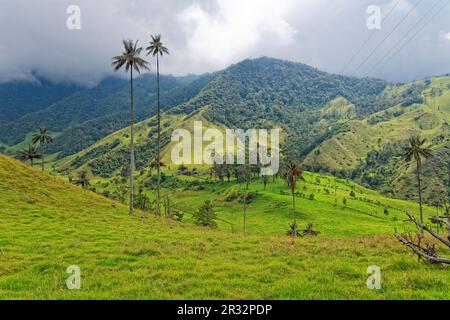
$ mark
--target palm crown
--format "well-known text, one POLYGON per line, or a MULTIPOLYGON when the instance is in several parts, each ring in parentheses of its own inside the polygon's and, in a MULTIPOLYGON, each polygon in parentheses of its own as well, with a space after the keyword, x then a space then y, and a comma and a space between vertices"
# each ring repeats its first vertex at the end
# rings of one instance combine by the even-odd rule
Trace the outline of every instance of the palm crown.
POLYGON ((46 143, 51 143, 53 140, 51 136, 47 134, 47 130, 45 127, 41 127, 40 129, 39 127, 39 133, 33 135, 32 140, 32 144, 40 143, 40 145, 42 145, 46 143))
POLYGON ((150 46, 145 49, 148 51, 147 55, 153 54, 151 55, 155 56, 158 55, 162 56, 165 54, 169 54, 169 50, 165 47, 161 41, 161 36, 159 35, 155 35, 157 36, 151 36, 152 40, 150 43, 150 46))
POLYGON ((406 162, 410 162, 414 159, 419 167, 421 166, 422 162, 422 158, 428 159, 432 157, 433 155, 430 149, 424 146, 426 142, 426 139, 422 139, 418 136, 414 136, 409 139, 409 143, 410 145, 408 146, 404 155, 404 159, 406 162))
POLYGON ((39 159, 40 157, 40 156, 37 151, 38 150, 34 147, 35 146, 31 144, 27 147, 29 148, 24 149, 21 151, 21 155, 22 159, 26 160, 30 160, 32 161, 35 159, 39 159))
POLYGON ((123 40, 124 52, 120 55, 113 58, 112 66, 114 67, 114 71, 119 71, 124 65, 127 73, 131 68, 140 73, 140 68, 149 70, 149 63, 143 59, 139 56, 144 48, 138 47, 138 41, 134 42, 134 44, 132 40, 123 40))
POLYGON ((304 181, 304 179, 302 175, 302 171, 295 163, 291 162, 289 162, 286 166, 285 170, 284 177, 287 183, 291 190, 291 191, 295 192, 297 184, 297 178, 298 178, 303 181, 304 181))

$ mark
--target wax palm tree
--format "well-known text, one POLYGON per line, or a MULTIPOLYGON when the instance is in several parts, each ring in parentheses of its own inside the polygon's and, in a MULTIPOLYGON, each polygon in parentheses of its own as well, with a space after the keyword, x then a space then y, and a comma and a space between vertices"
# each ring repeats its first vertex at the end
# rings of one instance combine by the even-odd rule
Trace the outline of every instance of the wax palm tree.
MULTIPOLYGON (((409 163, 413 161, 416 163, 416 170, 418 185, 418 191, 420 211, 420 221, 423 226, 423 219, 422 198, 421 179, 421 175, 420 171, 422 166, 422 159, 430 159, 433 155, 430 149, 424 146, 426 142, 426 139, 422 139, 418 136, 414 136, 409 139, 409 145, 406 149, 403 158, 405 162, 409 163)), ((423 229, 421 231, 423 234, 423 229)))
POLYGON ((43 172, 44 170, 44 157, 43 146, 46 144, 54 142, 51 136, 47 134, 47 129, 44 127, 40 127, 38 133, 33 135, 32 138, 32 144, 34 145, 38 143, 39 143, 41 150, 41 156, 40 154, 41 162, 41 168, 43 172))
POLYGON ((165 54, 169 54, 169 50, 165 47, 161 41, 161 35, 151 35, 152 40, 149 45, 146 49, 148 53, 147 55, 151 55, 156 56, 157 66, 157 120, 158 124, 157 143, 157 161, 156 159, 157 167, 157 213, 160 214, 160 195, 161 173, 160 159, 161 145, 161 121, 160 98, 160 83, 159 60, 159 56, 163 56, 165 54))
POLYGON ((34 159, 38 159, 42 157, 41 156, 37 151, 37 150, 33 144, 29 144, 28 148, 24 149, 21 151, 21 155, 22 159, 26 161, 30 160, 32 167, 34 164, 34 159))
POLYGON ((82 170, 84 171, 79 172, 79 179, 77 180, 77 184, 82 186, 83 189, 88 189, 89 185, 90 187, 90 182, 88 176, 88 172, 86 170, 82 170))
POLYGON ((295 194, 297 187, 297 179, 304 180, 302 174, 302 170, 292 161, 288 161, 285 168, 284 177, 287 184, 291 191, 292 196, 293 214, 293 224, 289 233, 294 236, 299 235, 297 222, 297 218, 295 202, 295 194))
POLYGON ((141 58, 140 55, 143 49, 138 46, 138 41, 134 42, 131 40, 123 40, 124 52, 120 55, 113 58, 112 66, 114 67, 115 73, 124 67, 126 72, 130 72, 130 206, 129 213, 133 214, 134 190, 134 174, 135 166, 134 143, 134 94, 133 71, 135 71, 139 74, 141 69, 148 69, 148 62, 141 58))
MULTIPOLYGON (((155 158, 153 158, 149 165, 150 171, 150 176, 152 176, 152 174, 153 170, 157 168, 158 166, 157 159, 155 158)), ((160 161, 159 163, 160 167, 166 167, 166 164, 164 162, 160 161)))

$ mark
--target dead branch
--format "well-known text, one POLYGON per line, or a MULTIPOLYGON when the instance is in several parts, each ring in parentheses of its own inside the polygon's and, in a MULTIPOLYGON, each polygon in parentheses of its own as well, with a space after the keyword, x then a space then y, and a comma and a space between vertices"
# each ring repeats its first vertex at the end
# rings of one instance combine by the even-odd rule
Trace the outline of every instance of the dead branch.
MULTIPOLYGON (((422 240, 424 239, 423 234, 414 236, 409 232, 404 234, 399 235, 396 229, 394 235, 397 240, 407 247, 411 249, 419 258, 419 260, 423 260, 429 263, 450 264, 450 259, 446 258, 439 257, 436 252, 436 248, 435 244, 430 243, 426 242, 422 246, 422 240)), ((409 218, 416 226, 422 230, 424 230, 449 248, 450 248, 450 239, 448 240, 444 238, 430 228, 425 225, 419 221, 410 213, 406 211, 406 213, 409 218)), ((433 220, 439 223, 443 223, 449 226, 449 223, 439 217, 434 217, 433 220)))
MULTIPOLYGON (((434 253, 427 252, 428 250, 421 247, 414 243, 407 240, 404 236, 400 235, 396 232, 395 233, 395 237, 404 245, 408 247, 416 254, 421 258, 431 263, 450 264, 450 259, 442 258, 441 258, 434 253)), ((433 250, 434 252, 434 247, 433 250)))
POLYGON ((450 222, 441 217, 435 216, 434 218, 433 216, 431 220, 437 223, 439 223, 443 225, 446 225, 450 230, 450 222))
POLYGON ((426 231, 430 234, 435 238, 450 248, 450 242, 449 240, 444 238, 425 225, 423 224, 414 217, 411 213, 407 212, 406 213, 410 219, 417 227, 426 231))

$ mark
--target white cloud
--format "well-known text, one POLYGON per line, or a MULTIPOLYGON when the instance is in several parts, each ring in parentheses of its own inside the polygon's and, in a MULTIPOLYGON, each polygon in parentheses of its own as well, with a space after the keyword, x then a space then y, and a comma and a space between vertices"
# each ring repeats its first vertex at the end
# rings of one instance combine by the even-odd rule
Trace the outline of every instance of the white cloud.
POLYGON ((445 41, 450 41, 450 32, 446 32, 442 31, 440 33, 440 38, 445 41))
POLYGON ((280 0, 275 7, 272 0, 218 0, 216 11, 207 11, 200 4, 195 3, 180 13, 179 18, 182 24, 182 29, 189 31, 186 33, 187 49, 190 57, 199 67, 214 66, 226 67, 230 62, 246 58, 254 54, 263 55, 274 47, 280 50, 286 49, 294 42, 295 30, 284 18, 293 7, 295 0, 280 0))
MULTIPOLYGON (((381 5, 383 15, 398 0, 150 0, 76 0, 82 11, 82 30, 69 32, 66 27, 66 8, 75 2, 71 0, 9 1, 0 1, 0 82, 30 77, 34 73, 58 81, 73 81, 92 85, 111 72, 111 57, 121 52, 121 40, 125 38, 140 39, 142 45, 146 45, 152 33, 162 33, 165 44, 171 49, 171 55, 163 58, 162 72, 175 74, 198 73, 218 70, 249 57, 269 56, 303 62, 330 72, 340 72, 343 66, 369 36, 370 32, 366 27, 367 7, 372 4, 381 5)), ((371 75, 393 80, 406 80, 450 72, 450 48, 447 41, 450 28, 450 6, 446 6, 421 33, 398 54, 387 62, 379 71, 371 75)), ((363 71, 369 69, 379 57, 404 38, 406 31, 428 10, 429 6, 424 1, 367 63, 363 71)), ((408 0, 403 0, 389 19, 376 34, 358 58, 361 62, 404 16, 415 2, 408 0)))

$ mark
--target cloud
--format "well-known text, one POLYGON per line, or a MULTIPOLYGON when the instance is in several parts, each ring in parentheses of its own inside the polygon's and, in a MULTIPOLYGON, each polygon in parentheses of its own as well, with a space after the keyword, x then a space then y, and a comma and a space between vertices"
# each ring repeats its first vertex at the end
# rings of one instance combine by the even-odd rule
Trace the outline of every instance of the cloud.
POLYGON ((295 41, 295 30, 284 18, 294 5, 294 0, 280 0, 275 7, 272 0, 218 0, 214 11, 209 11, 198 3, 194 3, 179 14, 179 18, 184 30, 189 30, 186 34, 187 50, 192 61, 201 69, 211 67, 225 67, 232 61, 244 59, 251 55, 263 55, 272 46, 276 46, 278 50, 287 50, 295 41))
MULTIPOLYGON (((162 33, 165 44, 171 49, 171 55, 163 58, 162 72, 175 74, 200 73, 219 70, 248 57, 269 56, 307 63, 325 71, 349 74, 375 50, 372 56, 356 74, 362 76, 385 54, 408 35, 408 31, 429 9, 434 2, 421 3, 398 28, 394 28, 416 2, 409 0, 402 0, 386 22, 382 23, 382 30, 370 31, 366 26, 368 5, 379 5, 384 16, 398 0, 184 0, 42 0, 38 1, 16 0, 0 2, 0 81, 9 81, 17 79, 32 79, 34 74, 56 81, 67 81, 91 85, 112 74, 111 57, 121 52, 121 40, 126 38, 140 39, 142 45, 146 45, 152 33, 162 33), (81 8, 81 30, 68 30, 66 26, 67 15, 66 8, 74 3, 81 8), (369 36, 370 40, 362 52, 352 60, 348 71, 343 68, 369 36), (377 49, 378 43, 392 31, 391 36, 377 49)), ((447 18, 450 13, 450 5, 444 8, 438 5, 438 15, 430 14, 430 19, 423 20, 424 29, 398 53, 369 75, 397 81, 407 81, 427 76, 450 72, 450 47, 446 44, 450 22, 447 18)))
POLYGON ((445 41, 450 41, 450 32, 441 31, 440 34, 440 38, 445 41))

